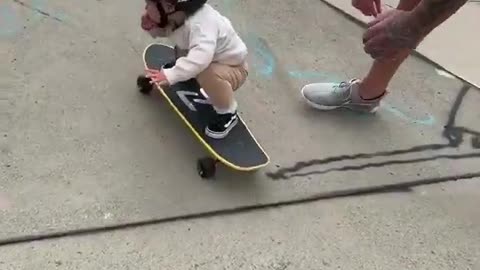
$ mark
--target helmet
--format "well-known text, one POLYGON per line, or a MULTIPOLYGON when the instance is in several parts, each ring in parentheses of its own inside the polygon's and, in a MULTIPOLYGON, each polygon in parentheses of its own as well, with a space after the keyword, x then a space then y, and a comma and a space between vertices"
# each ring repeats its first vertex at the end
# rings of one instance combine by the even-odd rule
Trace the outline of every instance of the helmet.
MULTIPOLYGON (((185 12, 188 16, 192 15, 202 7, 207 1, 208 0, 172 0, 176 2, 176 10, 185 12)), ((166 0, 169 1, 173 1, 171 0, 166 0)))
POLYGON ((168 24, 168 15, 170 15, 176 12, 181 11, 185 12, 187 16, 188 16, 192 15, 202 7, 207 1, 208 0, 155 0, 153 1, 157 3, 157 9, 159 10, 161 17, 161 21, 159 25, 160 28, 165 28, 168 24), (175 6, 175 10, 173 12, 167 13, 163 7, 161 3, 161 1, 165 1, 166 2, 174 5, 175 6))

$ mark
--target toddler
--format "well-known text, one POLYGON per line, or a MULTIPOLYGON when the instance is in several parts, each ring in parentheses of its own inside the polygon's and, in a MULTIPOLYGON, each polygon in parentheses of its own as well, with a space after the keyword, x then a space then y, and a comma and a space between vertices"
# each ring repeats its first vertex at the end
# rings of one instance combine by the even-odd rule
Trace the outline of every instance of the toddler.
POLYGON ((146 5, 141 24, 143 29, 149 32, 152 37, 167 37, 174 42, 177 53, 177 59, 173 67, 160 70, 147 70, 147 76, 153 81, 165 85, 169 85, 195 78, 203 89, 216 112, 216 116, 205 128, 206 135, 215 139, 225 138, 238 122, 237 105, 233 92, 243 85, 248 75, 248 67, 246 61, 248 52, 246 46, 234 29, 229 19, 223 16, 204 0, 146 0, 146 5))

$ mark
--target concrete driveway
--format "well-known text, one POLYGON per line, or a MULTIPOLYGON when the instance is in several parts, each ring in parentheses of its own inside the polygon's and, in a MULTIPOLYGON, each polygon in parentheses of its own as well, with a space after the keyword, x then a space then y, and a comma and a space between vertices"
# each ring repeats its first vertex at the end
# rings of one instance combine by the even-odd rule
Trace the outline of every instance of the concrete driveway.
POLYGON ((219 0, 210 2, 230 18, 249 46, 252 71, 248 82, 237 94, 243 117, 273 161, 268 167, 252 174, 243 174, 221 167, 215 181, 203 181, 196 175, 195 160, 206 152, 160 95, 145 97, 136 92, 135 79, 143 70, 141 52, 152 40, 139 29, 139 15, 143 8, 143 1, 85 1, 7 0, 0 3, 1 138, 0 211, 0 269, 411 269, 480 269, 480 238, 479 181, 480 91, 442 73, 439 69, 415 57, 409 59, 392 82, 389 96, 376 116, 357 115, 346 111, 318 112, 306 106, 298 92, 305 83, 348 79, 366 74, 372 59, 363 53, 361 41, 362 28, 320 1, 219 0))

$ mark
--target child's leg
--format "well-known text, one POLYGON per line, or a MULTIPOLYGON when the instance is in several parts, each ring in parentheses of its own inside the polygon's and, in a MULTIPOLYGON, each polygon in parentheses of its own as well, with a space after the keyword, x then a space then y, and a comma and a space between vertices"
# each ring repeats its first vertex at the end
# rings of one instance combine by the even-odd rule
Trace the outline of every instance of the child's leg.
POLYGON ((217 63, 212 63, 208 68, 198 75, 197 80, 208 96, 208 98, 217 113, 217 115, 207 126, 205 131, 208 136, 213 138, 220 139, 226 137, 232 128, 238 123, 237 108, 237 104, 233 92, 243 85, 248 75, 246 65, 234 66, 230 66, 217 63))
POLYGON ((208 96, 210 101, 218 113, 233 113, 236 109, 236 104, 233 93, 235 91, 244 83, 248 74, 246 67, 242 65, 238 66, 230 66, 217 63, 212 63, 208 68, 198 75, 197 80, 208 96))

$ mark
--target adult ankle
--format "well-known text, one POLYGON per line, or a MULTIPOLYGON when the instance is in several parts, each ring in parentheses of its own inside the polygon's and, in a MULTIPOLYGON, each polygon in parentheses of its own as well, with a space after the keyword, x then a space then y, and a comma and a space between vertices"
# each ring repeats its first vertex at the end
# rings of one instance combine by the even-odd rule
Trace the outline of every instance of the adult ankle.
POLYGON ((381 90, 382 91, 376 90, 372 90, 372 88, 368 88, 362 83, 361 82, 358 86, 358 93, 361 99, 362 98, 364 100, 375 100, 381 98, 385 95, 386 91, 385 89, 381 90))
POLYGON ((365 94, 361 93, 359 94, 361 99, 366 100, 376 100, 382 98, 386 93, 385 89, 384 91, 379 94, 378 93, 374 94, 365 94))

